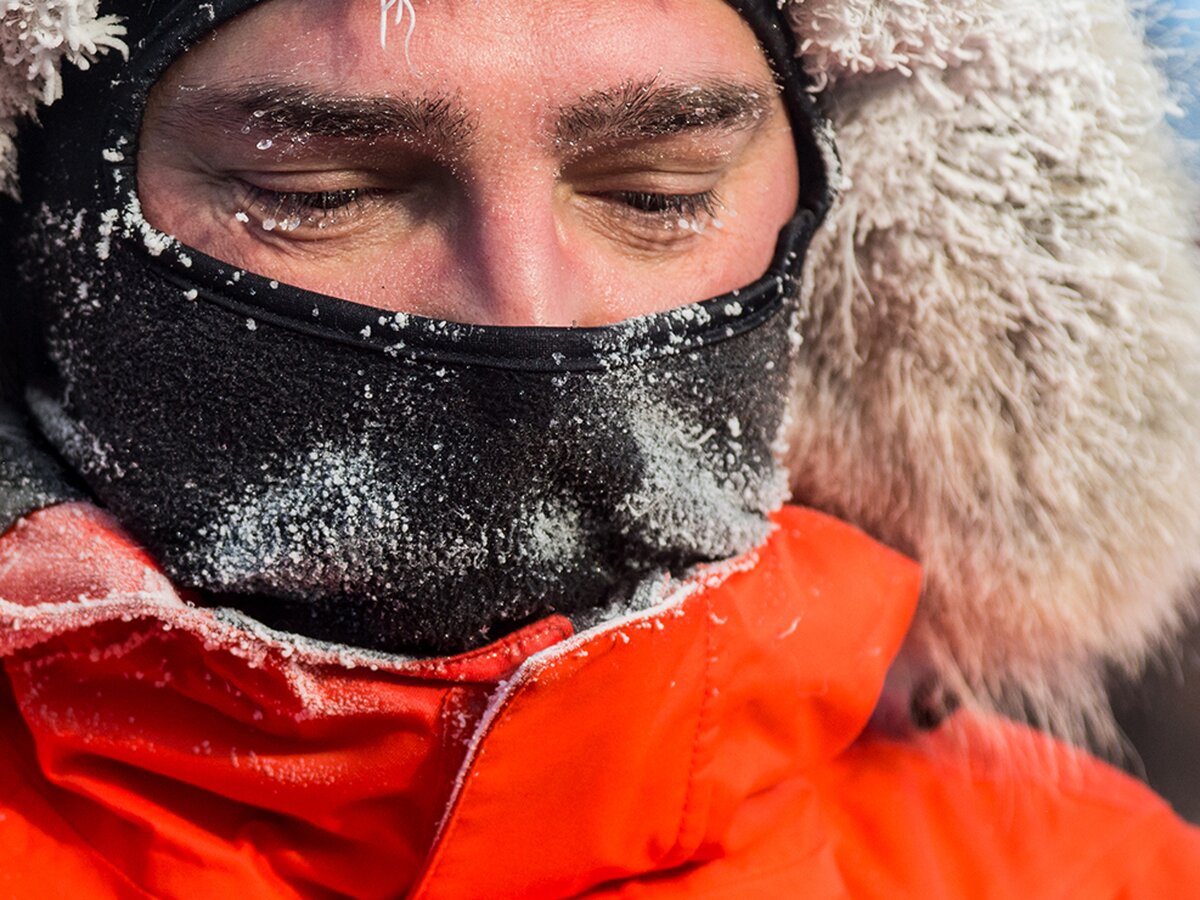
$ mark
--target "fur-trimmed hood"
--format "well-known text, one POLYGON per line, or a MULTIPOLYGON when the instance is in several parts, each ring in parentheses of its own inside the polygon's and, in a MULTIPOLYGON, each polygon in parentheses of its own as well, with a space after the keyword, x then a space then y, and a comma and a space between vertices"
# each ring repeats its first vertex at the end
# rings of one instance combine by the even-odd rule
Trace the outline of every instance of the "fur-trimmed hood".
MULTIPOLYGON (((932 674, 960 694, 1004 707, 1030 710, 1061 730, 1073 731, 1102 704, 1101 683, 1109 663, 1131 670, 1178 626, 1200 557, 1200 273, 1194 214, 1200 205, 1166 121, 1173 100, 1128 0, 789 0, 799 47, 826 101, 843 162, 839 199, 811 251, 790 455, 795 499, 843 517, 923 562, 927 582, 899 682, 932 674)), ((87 66, 99 53, 124 51, 120 22, 103 15, 100 0, 0 0, 0 184, 12 193, 15 120, 59 96, 61 64, 87 66)))

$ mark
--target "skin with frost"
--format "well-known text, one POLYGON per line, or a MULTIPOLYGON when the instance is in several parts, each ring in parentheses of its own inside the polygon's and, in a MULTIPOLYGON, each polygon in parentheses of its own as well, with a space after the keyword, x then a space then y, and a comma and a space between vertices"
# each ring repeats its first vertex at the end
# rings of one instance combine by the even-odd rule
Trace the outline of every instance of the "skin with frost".
POLYGON ((678 0, 630 6, 616 1, 545 4, 504 0, 467 0, 421 5, 410 43, 399 30, 381 47, 376 4, 355 0, 270 0, 241 15, 178 59, 154 90, 145 116, 139 160, 139 194, 147 221, 186 244, 271 278, 377 307, 460 321, 512 325, 598 325, 694 302, 748 284, 767 269, 779 229, 796 209, 798 178, 791 133, 766 60, 745 22, 721 0, 678 0))

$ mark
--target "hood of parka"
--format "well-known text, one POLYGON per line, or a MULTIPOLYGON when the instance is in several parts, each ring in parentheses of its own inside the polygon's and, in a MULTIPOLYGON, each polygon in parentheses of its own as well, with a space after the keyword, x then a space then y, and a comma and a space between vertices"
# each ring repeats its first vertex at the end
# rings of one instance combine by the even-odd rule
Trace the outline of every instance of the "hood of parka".
MULTIPOLYGON (((1132 669, 1179 625, 1200 554, 1200 267, 1195 246, 1197 197, 1165 121, 1173 103, 1129 0, 948 0, 915 6, 880 0, 792 0, 789 11, 807 67, 815 75, 839 142, 844 169, 840 197, 808 256, 803 329, 790 454, 795 499, 839 515, 923 562, 926 587, 899 681, 933 674, 957 691, 1006 708, 1023 708, 1059 730, 1076 731, 1102 707, 1102 677, 1109 663, 1132 669)), ((61 64, 85 65, 99 53, 122 50, 122 28, 96 0, 5 0, 0 38, 7 64, 0 76, 0 169, 12 183, 14 119, 57 97, 61 64)))

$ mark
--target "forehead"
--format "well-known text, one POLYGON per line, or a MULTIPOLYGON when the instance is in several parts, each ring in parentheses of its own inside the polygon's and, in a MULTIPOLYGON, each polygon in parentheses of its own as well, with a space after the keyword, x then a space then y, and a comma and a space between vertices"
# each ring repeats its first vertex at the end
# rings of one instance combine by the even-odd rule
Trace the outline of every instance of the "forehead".
POLYGON ((542 0, 414 0, 406 10, 402 0, 385 13, 379 0, 265 0, 203 39, 178 61, 169 77, 184 88, 205 86, 209 81, 268 78, 318 84, 343 93, 364 92, 378 95, 398 91, 479 96, 494 105, 528 105, 540 96, 551 102, 628 82, 707 80, 724 77, 761 82, 770 78, 770 70, 749 27, 721 0, 599 0, 546 2, 542 0))

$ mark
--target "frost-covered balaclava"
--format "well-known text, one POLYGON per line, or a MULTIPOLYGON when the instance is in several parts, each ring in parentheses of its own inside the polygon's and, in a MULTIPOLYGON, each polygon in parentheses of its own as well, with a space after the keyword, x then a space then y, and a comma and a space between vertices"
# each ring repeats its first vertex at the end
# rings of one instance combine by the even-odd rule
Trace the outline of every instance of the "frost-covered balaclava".
POLYGON ((325 639, 410 653, 456 652, 554 611, 585 620, 626 599, 655 574, 741 553, 762 539, 787 487, 779 457, 789 375, 795 290, 807 243, 829 200, 819 124, 793 57, 790 32, 772 3, 734 3, 755 31, 783 86, 804 178, 799 210, 780 236, 773 264, 760 280, 726 296, 601 328, 508 328, 459 324, 388 312, 279 284, 205 256, 152 229, 140 216, 135 187, 138 132, 147 92, 179 53, 252 1, 151 3, 127 1, 108 10, 129 17, 128 62, 111 56, 91 72, 72 74, 63 99, 21 138, 24 237, 18 252, 24 296, 14 306, 25 347, 25 396, 43 433, 103 503, 201 600, 239 607, 275 626, 325 639))

